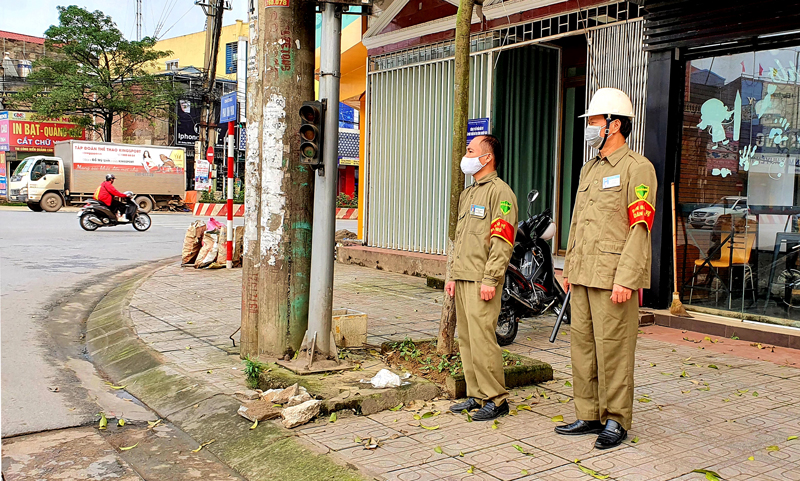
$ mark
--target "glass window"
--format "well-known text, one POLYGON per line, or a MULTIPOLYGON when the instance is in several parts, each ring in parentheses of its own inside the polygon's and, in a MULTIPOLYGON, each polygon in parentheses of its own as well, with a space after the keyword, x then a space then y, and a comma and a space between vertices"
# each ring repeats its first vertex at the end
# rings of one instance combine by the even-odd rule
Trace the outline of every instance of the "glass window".
POLYGON ((738 311, 746 318, 763 319, 765 315, 773 322, 792 324, 800 320, 800 266, 798 260, 800 237, 797 220, 800 215, 800 70, 800 46, 694 60, 687 63, 682 131, 682 146, 677 183, 678 235, 678 274, 684 303, 694 307, 738 311))

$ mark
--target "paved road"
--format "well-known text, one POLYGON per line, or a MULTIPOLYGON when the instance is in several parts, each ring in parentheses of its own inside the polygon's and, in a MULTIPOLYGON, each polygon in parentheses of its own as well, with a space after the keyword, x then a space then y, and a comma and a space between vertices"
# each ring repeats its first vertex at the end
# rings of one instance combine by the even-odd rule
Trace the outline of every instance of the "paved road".
MULTIPOLYGON (((24 208, 1 208, 0 213, 0 294, 2 381, 2 437, 82 425, 92 420, 101 407, 113 410, 114 398, 108 394, 92 365, 81 356, 80 322, 58 321, 57 311, 64 311, 79 289, 102 281, 105 273, 118 272, 132 266, 179 255, 186 227, 194 218, 188 214, 152 214, 153 224, 150 230, 140 234, 129 225, 86 232, 79 227, 76 212, 34 213, 24 208), (57 386, 58 392, 50 391, 57 386)), ((355 228, 355 221, 339 221, 337 228, 355 228)), ((241 219, 235 219, 235 225, 241 225, 241 219)))
POLYGON ((55 326, 48 326, 47 315, 57 302, 85 283, 98 282, 98 276, 104 272, 121 270, 132 265, 179 255, 185 230, 193 218, 187 214, 153 214, 153 225, 149 231, 141 233, 128 226, 100 229, 94 232, 85 232, 79 227, 76 214, 71 212, 35 213, 25 210, 1 210, 0 215, 0 241, 2 248, 0 263, 0 312, 2 323, 2 436, 81 425, 96 413, 96 406, 86 406, 86 400, 97 396, 82 389, 68 389, 68 387, 84 386, 93 375, 92 369, 68 367, 66 359, 56 353, 51 334, 55 326), (59 386, 59 393, 49 390, 59 386))

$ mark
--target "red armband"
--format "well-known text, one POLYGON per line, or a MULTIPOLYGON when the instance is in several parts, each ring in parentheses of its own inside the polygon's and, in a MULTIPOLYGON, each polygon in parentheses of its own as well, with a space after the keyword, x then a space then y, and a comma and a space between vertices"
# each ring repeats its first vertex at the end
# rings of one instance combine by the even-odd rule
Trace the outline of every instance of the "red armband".
POLYGON ((639 223, 644 223, 650 232, 654 221, 655 209, 651 204, 644 200, 638 200, 628 206, 629 223, 631 227, 639 223))
POLYGON ((491 232, 491 237, 499 237, 513 246, 514 242, 515 231, 512 225, 499 217, 492 222, 490 230, 491 232))

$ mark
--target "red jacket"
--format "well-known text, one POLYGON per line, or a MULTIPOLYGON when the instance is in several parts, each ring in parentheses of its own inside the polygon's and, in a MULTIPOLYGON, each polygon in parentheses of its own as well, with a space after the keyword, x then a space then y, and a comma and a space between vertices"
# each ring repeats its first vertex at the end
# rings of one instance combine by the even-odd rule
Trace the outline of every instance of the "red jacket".
POLYGON ((117 190, 110 181, 104 181, 98 188, 94 196, 95 200, 98 200, 104 204, 110 206, 114 196, 121 197, 126 197, 125 194, 117 190))

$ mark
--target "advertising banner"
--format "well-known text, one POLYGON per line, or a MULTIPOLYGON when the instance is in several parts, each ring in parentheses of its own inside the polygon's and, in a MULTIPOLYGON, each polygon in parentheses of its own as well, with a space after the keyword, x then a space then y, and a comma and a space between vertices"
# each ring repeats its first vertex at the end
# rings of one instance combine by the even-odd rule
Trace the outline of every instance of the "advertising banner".
POLYGON ((33 120, 33 114, 26 112, 11 112, 0 112, 0 151, 35 152, 52 153, 56 142, 66 140, 76 139, 81 140, 85 139, 85 131, 81 131, 81 134, 77 136, 69 135, 68 131, 76 127, 75 123, 70 123, 67 118, 39 121, 33 120))
MULTIPOLYGON (((201 109, 202 107, 199 99, 182 99, 178 101, 177 116, 175 126, 175 145, 190 147, 194 147, 195 143, 199 140, 199 128, 201 109)), ((227 124, 220 124, 217 128, 217 139, 216 148, 223 148, 224 138, 227 132, 227 124)), ((216 120, 219 124, 219 115, 216 120)))
POLYGON ((7 179, 6 164, 5 160, 4 155, 0 155, 0 196, 4 197, 7 196, 7 179))
POLYGON ((177 148, 152 146, 123 146, 110 144, 92 143, 74 143, 73 148, 73 170, 93 170, 107 172, 132 172, 146 174, 154 173, 183 175, 186 166, 185 151, 177 148))

